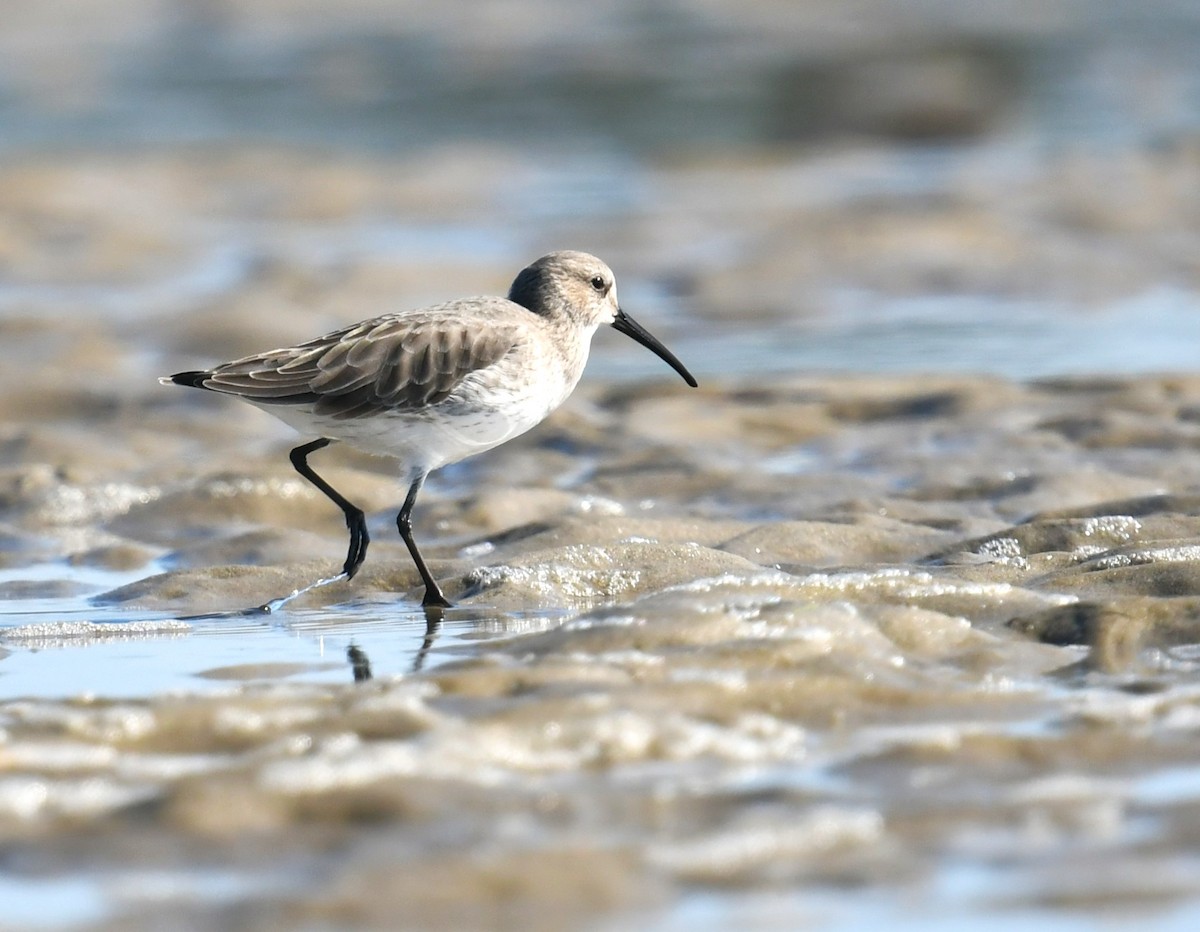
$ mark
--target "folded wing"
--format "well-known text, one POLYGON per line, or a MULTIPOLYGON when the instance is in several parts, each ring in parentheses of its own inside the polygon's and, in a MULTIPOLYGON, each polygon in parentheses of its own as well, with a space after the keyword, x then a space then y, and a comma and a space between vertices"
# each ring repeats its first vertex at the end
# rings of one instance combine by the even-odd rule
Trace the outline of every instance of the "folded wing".
POLYGON ((471 327, 461 319, 396 317, 367 321, 292 348, 276 350, 223 364, 207 372, 181 373, 171 378, 176 382, 236 396, 261 405, 306 405, 316 414, 348 420, 383 410, 417 410, 447 400, 468 376, 496 364, 518 344, 519 331, 514 327, 488 325, 471 327))

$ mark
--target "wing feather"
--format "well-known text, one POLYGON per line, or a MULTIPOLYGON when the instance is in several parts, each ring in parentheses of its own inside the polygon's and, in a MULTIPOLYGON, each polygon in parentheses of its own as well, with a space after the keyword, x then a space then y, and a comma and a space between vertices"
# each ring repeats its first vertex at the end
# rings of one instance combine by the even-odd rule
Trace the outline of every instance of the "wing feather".
POLYGON ((354 419, 383 410, 417 410, 449 398, 467 376, 495 364, 518 345, 521 329, 515 325, 483 320, 473 329, 454 317, 397 315, 343 329, 293 348, 277 350, 227 363, 212 370, 203 381, 203 387, 262 404, 311 405, 314 412, 339 419, 354 419))

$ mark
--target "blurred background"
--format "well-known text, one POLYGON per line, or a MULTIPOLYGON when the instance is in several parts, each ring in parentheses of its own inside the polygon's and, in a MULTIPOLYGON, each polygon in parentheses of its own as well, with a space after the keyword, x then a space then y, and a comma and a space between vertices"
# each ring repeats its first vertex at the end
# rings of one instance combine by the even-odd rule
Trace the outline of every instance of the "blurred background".
MULTIPOLYGON (((1200 337, 1200 6, 1188 0, 997 0, 970 4, 952 0, 763 0, 737 4, 698 0, 498 0, 480 3, 284 0, 8 0, 0 45, 0 314, 103 316, 118 343, 149 315, 209 322, 135 330, 145 352, 127 360, 139 380, 163 364, 251 350, 259 316, 264 340, 311 335, 310 329, 468 292, 503 290, 518 268, 550 248, 597 251, 617 269, 626 306, 664 331, 690 365, 707 374, 821 369, 986 371, 1008 375, 1189 369, 1200 337)), ((655 362, 599 349, 598 367, 607 375, 652 373, 655 362)))

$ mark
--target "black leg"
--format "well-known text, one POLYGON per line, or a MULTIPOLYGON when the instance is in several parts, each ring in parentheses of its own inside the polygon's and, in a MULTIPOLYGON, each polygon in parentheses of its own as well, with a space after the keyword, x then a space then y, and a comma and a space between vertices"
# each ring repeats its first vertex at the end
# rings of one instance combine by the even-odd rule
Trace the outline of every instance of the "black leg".
POLYGON ((408 549, 425 585, 425 593, 421 604, 426 607, 450 607, 451 603, 445 597, 426 565, 417 547, 412 535, 411 514, 417 495, 423 484, 425 476, 421 475, 411 485, 405 501, 397 517, 397 526, 400 534, 408 549))
POLYGON ((290 454, 291 462, 297 471, 342 509, 350 535, 349 548, 343 571, 349 580, 353 577, 365 559, 369 542, 369 536, 363 511, 348 501, 313 470, 307 463, 307 456, 312 452, 330 445, 332 441, 327 438, 322 438, 293 449, 290 454))

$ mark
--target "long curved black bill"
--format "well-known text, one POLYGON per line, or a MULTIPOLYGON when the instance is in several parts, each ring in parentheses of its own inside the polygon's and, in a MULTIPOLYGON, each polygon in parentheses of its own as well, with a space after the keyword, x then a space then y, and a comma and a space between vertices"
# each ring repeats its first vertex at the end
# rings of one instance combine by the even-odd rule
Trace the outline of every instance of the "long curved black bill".
POLYGON ((678 372, 691 387, 698 387, 697 381, 678 358, 672 353, 655 337, 634 320, 619 309, 612 324, 613 328, 633 339, 656 354, 678 372))

